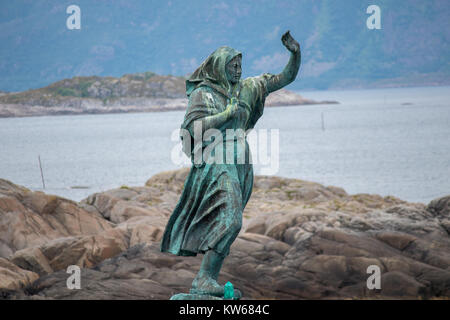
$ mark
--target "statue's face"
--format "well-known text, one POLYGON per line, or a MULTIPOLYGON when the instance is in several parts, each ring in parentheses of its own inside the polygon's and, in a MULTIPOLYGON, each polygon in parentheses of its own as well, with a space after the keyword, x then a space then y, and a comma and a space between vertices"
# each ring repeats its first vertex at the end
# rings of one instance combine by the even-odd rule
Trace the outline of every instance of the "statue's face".
POLYGON ((241 56, 236 56, 231 60, 227 63, 226 68, 225 66, 228 81, 233 84, 237 83, 240 79, 242 72, 241 66, 242 60, 241 56))

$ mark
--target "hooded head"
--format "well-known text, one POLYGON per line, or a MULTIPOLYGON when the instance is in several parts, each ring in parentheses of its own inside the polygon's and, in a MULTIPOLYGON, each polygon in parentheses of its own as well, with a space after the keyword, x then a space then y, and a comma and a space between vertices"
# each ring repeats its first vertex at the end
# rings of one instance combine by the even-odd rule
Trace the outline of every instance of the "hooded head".
POLYGON ((200 85, 206 85, 220 92, 226 96, 229 96, 229 92, 230 84, 227 78, 226 69, 225 67, 227 63, 237 56, 242 56, 241 52, 227 46, 222 46, 213 52, 197 69, 186 81, 186 93, 188 97, 192 92, 195 89, 200 85))

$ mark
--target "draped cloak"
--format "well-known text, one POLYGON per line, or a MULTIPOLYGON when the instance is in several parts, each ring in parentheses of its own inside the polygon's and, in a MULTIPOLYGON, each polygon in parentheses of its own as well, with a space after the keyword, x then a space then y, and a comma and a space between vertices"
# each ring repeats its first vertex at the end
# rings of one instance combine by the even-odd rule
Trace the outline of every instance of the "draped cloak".
POLYGON ((230 247, 241 229, 243 211, 251 195, 253 184, 253 167, 249 160, 251 157, 249 147, 245 137, 229 139, 225 133, 227 129, 241 129, 245 131, 252 129, 263 112, 265 99, 268 94, 267 83, 274 75, 265 73, 261 76, 246 78, 233 85, 228 82, 224 66, 237 55, 241 56, 240 52, 224 45, 212 53, 186 81, 186 93, 189 100, 182 127, 189 134, 180 136, 183 142, 183 151, 190 157, 193 164, 184 184, 181 196, 167 224, 161 243, 161 251, 184 256, 194 256, 212 249, 223 255, 228 255, 230 247), (216 129, 223 133, 223 155, 232 148, 234 152, 234 161, 225 163, 194 162, 194 153, 205 149, 213 141, 194 141, 194 121, 223 112, 232 98, 238 100, 238 110, 235 115, 216 129), (245 158, 245 163, 236 160, 240 156, 245 158), (192 140, 187 143, 186 139, 192 140))

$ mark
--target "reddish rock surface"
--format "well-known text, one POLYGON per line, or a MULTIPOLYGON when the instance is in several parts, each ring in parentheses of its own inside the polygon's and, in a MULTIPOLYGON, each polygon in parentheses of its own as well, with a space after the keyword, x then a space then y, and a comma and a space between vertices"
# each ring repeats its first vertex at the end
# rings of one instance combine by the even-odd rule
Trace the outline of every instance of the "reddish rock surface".
MULTIPOLYGON (((365 194, 349 195, 341 188, 295 179, 259 176, 255 180, 253 195, 244 212, 243 230, 231 248, 231 253, 225 262, 218 282, 230 281, 244 292, 244 298, 293 299, 317 299, 340 298, 349 299, 386 298, 407 299, 432 298, 450 298, 450 241, 449 236, 450 196, 434 200, 429 204, 411 203, 392 197, 365 194), (381 289, 369 290, 366 284, 368 276, 367 267, 377 265, 381 272, 381 289)), ((179 257, 159 252, 159 244, 166 222, 178 200, 188 168, 156 174, 142 187, 126 187, 92 195, 79 203, 33 191, 0 179, 0 287, 7 298, 32 299, 168 299, 172 294, 188 291, 202 257, 179 257), (65 270, 72 263, 81 266, 82 289, 69 291, 66 286, 67 274, 65 270)))

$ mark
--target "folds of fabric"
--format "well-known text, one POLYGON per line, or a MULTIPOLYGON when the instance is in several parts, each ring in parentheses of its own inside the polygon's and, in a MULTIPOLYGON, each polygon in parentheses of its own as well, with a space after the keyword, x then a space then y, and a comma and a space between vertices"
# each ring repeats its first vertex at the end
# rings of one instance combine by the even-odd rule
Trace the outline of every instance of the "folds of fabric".
MULTIPOLYGON (((231 145, 235 152, 234 162, 230 164, 202 163, 193 165, 185 182, 182 194, 167 224, 161 243, 161 251, 186 256, 203 253, 211 249, 223 255, 227 255, 230 247, 241 229, 243 211, 251 195, 253 184, 253 168, 251 163, 240 164, 236 160, 240 153, 244 152, 246 159, 250 158, 250 150, 246 140, 242 146, 240 139, 232 140, 231 145)), ((233 87, 228 83, 225 72, 225 64, 241 52, 228 47, 221 47, 208 57, 186 82, 186 91, 189 101, 184 120, 181 128, 186 130, 189 134, 187 138, 193 140, 195 135, 193 131, 193 125, 195 121, 224 111, 231 98, 236 97, 240 106, 236 115, 217 129, 221 131, 228 129, 252 129, 263 112, 265 99, 268 95, 267 82, 273 75, 267 74, 242 80, 233 87)), ((195 143, 191 141, 191 150, 184 150, 186 154, 192 158, 195 143)), ((211 142, 201 141, 199 147, 202 151, 211 142)), ((224 138, 225 153, 229 145, 224 138)))

